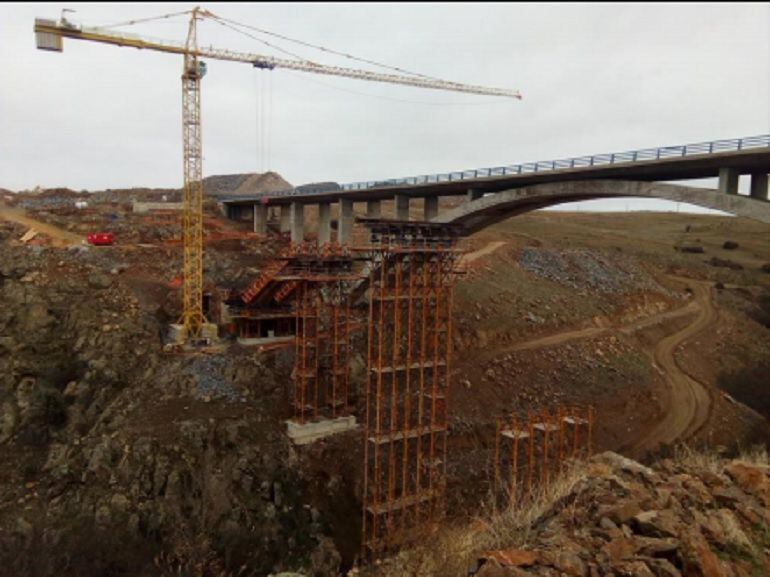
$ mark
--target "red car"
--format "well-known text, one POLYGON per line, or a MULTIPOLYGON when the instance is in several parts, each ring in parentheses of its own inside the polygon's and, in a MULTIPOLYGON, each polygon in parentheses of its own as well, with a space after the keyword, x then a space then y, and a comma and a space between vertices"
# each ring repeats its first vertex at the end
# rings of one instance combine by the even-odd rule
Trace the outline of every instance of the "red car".
POLYGON ((114 244, 114 233, 105 232, 107 233, 93 233, 87 235, 87 243, 98 246, 105 246, 114 244))

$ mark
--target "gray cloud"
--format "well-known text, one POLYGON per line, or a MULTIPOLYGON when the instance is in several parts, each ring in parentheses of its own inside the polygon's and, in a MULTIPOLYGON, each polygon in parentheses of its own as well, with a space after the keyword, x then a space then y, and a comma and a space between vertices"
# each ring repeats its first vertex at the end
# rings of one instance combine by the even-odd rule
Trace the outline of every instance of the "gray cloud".
MULTIPOLYGON (((203 84, 205 174, 275 170, 292 182, 363 180, 766 133, 770 132, 770 4, 745 4, 295 4, 248 3, 203 5, 226 17, 369 58, 451 80, 522 89, 522 102, 367 83, 282 71, 260 72, 242 64, 211 62, 203 84), (270 165, 258 145, 258 97, 271 76, 270 165)), ((57 17, 63 4, 5 4, 0 7, 0 68, 4 73, 0 97, 0 186, 17 189, 38 185, 94 189, 137 186, 179 187, 181 179, 181 132, 180 57, 67 40, 63 55, 36 51, 32 29, 34 16, 57 17)), ((177 4, 65 4, 76 9, 73 20, 101 24, 178 11, 189 6, 177 4)), ((261 44, 206 22, 200 32, 201 43, 278 55, 261 44)), ((126 29, 158 38, 184 39, 185 19, 126 29)), ((329 64, 351 64, 304 48, 281 44, 300 54, 329 64)))

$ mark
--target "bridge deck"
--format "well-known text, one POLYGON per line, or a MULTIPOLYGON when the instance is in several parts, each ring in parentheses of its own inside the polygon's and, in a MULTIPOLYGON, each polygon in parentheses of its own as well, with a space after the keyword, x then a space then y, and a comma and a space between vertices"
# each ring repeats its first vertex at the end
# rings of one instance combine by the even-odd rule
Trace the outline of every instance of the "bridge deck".
POLYGON ((308 193, 297 190, 251 196, 223 199, 226 205, 248 205, 265 200, 271 205, 289 204, 293 202, 313 203, 337 201, 342 198, 358 201, 366 201, 390 199, 398 193, 414 198, 441 196, 465 195, 470 189, 481 193, 494 192, 544 183, 583 180, 673 181, 715 177, 721 168, 730 167, 742 174, 770 171, 770 135, 745 138, 582 157, 490 168, 477 169, 441 174, 347 184, 338 190, 308 193))

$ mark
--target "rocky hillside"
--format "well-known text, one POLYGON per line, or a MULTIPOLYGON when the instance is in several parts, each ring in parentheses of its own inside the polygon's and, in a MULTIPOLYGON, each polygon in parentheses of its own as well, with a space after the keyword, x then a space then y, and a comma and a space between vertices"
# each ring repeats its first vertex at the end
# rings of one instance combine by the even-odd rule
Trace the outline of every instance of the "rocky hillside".
POLYGON ((550 492, 520 506, 463 529, 447 532, 420 548, 383 563, 373 574, 381 576, 449 577, 471 575, 478 577, 593 577, 614 576, 637 577, 758 577, 770 574, 770 463, 765 452, 731 461, 711 455, 686 453, 658 462, 651 468, 609 451, 596 456, 559 479, 550 492))
POLYGON ((263 575, 275 570, 314 566, 323 575, 334 575, 340 557, 326 535, 327 518, 309 501, 297 468, 292 465, 292 449, 282 430, 288 407, 286 387, 273 376, 289 373, 278 358, 266 359, 236 348, 227 354, 163 355, 158 303, 147 298, 148 284, 137 299, 121 268, 102 268, 111 261, 106 254, 76 246, 62 251, 18 243, 23 227, 0 223, 0 363, 0 575, 168 575, 197 566, 200 575, 218 575, 247 566, 249 575, 263 575))

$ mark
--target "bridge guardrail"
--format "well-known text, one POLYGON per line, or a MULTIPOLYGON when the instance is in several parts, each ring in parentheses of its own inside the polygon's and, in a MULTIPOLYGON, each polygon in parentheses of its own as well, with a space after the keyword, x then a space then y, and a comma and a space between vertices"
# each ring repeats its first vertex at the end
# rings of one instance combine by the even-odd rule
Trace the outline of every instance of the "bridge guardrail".
MULTIPOLYGON (((355 182, 341 185, 341 190, 345 191, 366 190, 385 186, 416 185, 476 179, 519 174, 527 174, 567 169, 655 160, 758 148, 770 147, 770 135, 760 135, 749 137, 719 140, 681 145, 642 149, 622 152, 608 153, 555 160, 531 162, 512 165, 482 168, 382 180, 355 182)), ((308 196, 306 191, 290 190, 259 194, 258 197, 293 196, 308 196)))
POLYGON ((523 174, 621 163, 636 162, 730 151, 737 151, 756 148, 770 147, 770 135, 761 135, 742 138, 726 139, 681 145, 642 149, 615 153, 609 153, 555 160, 531 162, 505 166, 483 168, 394 179, 348 183, 342 185, 342 190, 362 190, 385 186, 414 185, 461 180, 468 180, 513 174, 523 174))

